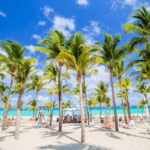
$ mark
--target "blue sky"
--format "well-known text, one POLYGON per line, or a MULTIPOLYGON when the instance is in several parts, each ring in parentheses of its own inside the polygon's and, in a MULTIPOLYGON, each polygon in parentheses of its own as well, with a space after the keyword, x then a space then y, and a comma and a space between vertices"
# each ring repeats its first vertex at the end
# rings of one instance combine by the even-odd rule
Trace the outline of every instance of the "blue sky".
MULTIPOLYGON (((20 42, 27 47, 27 51, 24 57, 36 57, 39 59, 39 63, 36 66, 36 68, 41 70, 43 65, 44 65, 43 60, 45 55, 35 51, 33 46, 37 45, 37 41, 46 36, 47 32, 51 30, 57 29, 62 31, 67 38, 71 34, 78 31, 82 32, 85 36, 86 42, 89 44, 102 40, 103 36, 102 36, 105 32, 113 34, 120 33, 122 34, 122 43, 126 42, 131 36, 124 33, 122 29, 122 25, 127 22, 131 22, 135 21, 131 18, 132 12, 143 3, 149 8, 150 8, 149 0, 86 0, 20 0, 15 0, 11 1, 7 0, 3 1, 1 0, 0 7, 0 40, 6 40, 11 39, 20 42)), ((88 83, 94 83, 89 85, 89 90, 94 88, 98 80, 96 79, 104 80, 105 82, 109 82, 109 75, 107 70, 102 66, 101 66, 97 75, 86 78, 88 83)), ((46 92, 40 92, 40 97, 43 101, 50 100, 46 92)), ((24 99, 30 99, 34 97, 34 92, 31 92, 26 95, 25 94, 24 99)), ((74 83, 76 82, 72 75, 72 79, 70 79, 70 82, 74 83)), ((12 99, 16 102, 16 96, 12 99)), ((41 76, 42 75, 43 71, 40 71, 41 76)), ((135 96, 135 100, 136 99, 140 98, 135 96)), ((118 100, 118 104, 120 103, 118 100)))

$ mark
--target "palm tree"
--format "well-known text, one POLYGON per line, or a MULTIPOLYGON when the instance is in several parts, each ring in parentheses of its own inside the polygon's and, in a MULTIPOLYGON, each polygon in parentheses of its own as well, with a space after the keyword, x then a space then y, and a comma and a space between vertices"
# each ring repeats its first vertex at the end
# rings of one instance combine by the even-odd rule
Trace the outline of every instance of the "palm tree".
POLYGON ((88 102, 88 106, 89 108, 91 113, 92 113, 91 108, 93 105, 93 98, 89 98, 91 99, 88 99, 87 104, 88 102))
POLYGON ((29 105, 29 110, 32 110, 33 112, 33 119, 35 116, 35 114, 37 102, 36 99, 32 99, 34 100, 30 100, 29 105))
POLYGON ((22 47, 20 43, 15 42, 11 41, 7 41, 3 42, 0 42, 0 46, 5 53, 6 53, 6 55, 0 54, 0 61, 2 61, 5 65, 6 66, 5 69, 7 73, 11 75, 11 77, 9 85, 9 89, 7 98, 8 98, 7 102, 5 106, 6 106, 4 110, 3 116, 2 129, 3 131, 5 128, 5 123, 7 118, 10 102, 12 90, 14 79, 13 77, 15 72, 16 72, 16 64, 23 58, 24 50, 25 52, 25 47, 22 47))
POLYGON ((66 43, 64 35, 63 36, 62 32, 57 31, 53 31, 51 32, 50 32, 48 37, 46 37, 40 41, 39 42, 39 43, 44 45, 44 47, 37 46, 34 48, 46 54, 47 54, 47 59, 45 60, 53 60, 57 62, 58 62, 58 85, 59 93, 58 91, 59 107, 59 130, 61 133, 62 129, 62 99, 61 82, 61 76, 62 68, 64 64, 65 63, 61 60, 63 59, 58 59, 58 57, 57 57, 62 51, 62 47, 64 48, 66 45, 66 43))
POLYGON ((141 108, 142 112, 142 117, 143 115, 143 110, 144 106, 146 106, 148 104, 146 100, 142 99, 139 101, 138 108, 141 108))
POLYGON ((72 106, 70 105, 72 104, 71 101, 67 100, 69 101, 64 101, 62 104, 62 108, 64 109, 72 106))
POLYGON ((84 70, 83 77, 83 92, 84 96, 83 97, 86 104, 86 116, 88 117, 86 117, 88 121, 88 125, 90 125, 90 118, 89 114, 90 116, 89 109, 89 108, 87 96, 87 90, 86 79, 85 78, 86 74, 91 74, 89 75, 94 74, 98 73, 97 72, 96 68, 95 70, 92 70, 90 67, 89 69, 87 65, 84 70))
POLYGON ((110 36, 112 35, 106 34, 104 36, 104 41, 102 44, 101 42, 97 43, 100 47, 97 51, 98 51, 100 59, 101 59, 101 64, 102 64, 106 65, 109 70, 110 74, 110 78, 112 93, 112 97, 114 110, 115 126, 115 130, 118 131, 119 131, 118 127, 118 123, 116 107, 115 94, 113 82, 113 72, 114 66, 119 60, 120 62, 123 57, 124 59, 125 53, 125 48, 123 47, 118 47, 118 43, 119 43, 121 38, 120 35, 115 35, 114 37, 110 36))
POLYGON ((67 45, 67 49, 65 50, 61 47, 64 51, 58 56, 58 59, 63 59, 64 62, 66 62, 66 66, 71 69, 76 71, 77 75, 76 76, 77 82, 78 80, 80 95, 80 103, 81 121, 81 143, 84 143, 85 141, 85 124, 84 120, 85 120, 84 114, 83 99, 83 76, 85 68, 87 68, 95 62, 95 58, 97 57, 91 55, 91 52, 89 48, 85 43, 84 38, 81 33, 75 33, 74 35, 70 37, 68 41, 69 41, 67 45))
POLYGON ((148 64, 146 64, 142 65, 144 64, 139 64, 136 69, 136 70, 131 73, 131 76, 134 75, 136 76, 136 81, 140 82, 145 80, 149 80, 150 82, 150 65, 148 64))
POLYGON ((149 102, 148 101, 148 95, 150 92, 150 86, 146 83, 144 82, 142 83, 136 87, 135 93, 136 92, 138 92, 144 95, 145 101, 147 102, 145 106, 146 106, 146 111, 147 109, 150 117, 150 111, 148 107, 149 102))
POLYGON ((36 102, 35 111, 35 118, 37 114, 38 100, 38 95, 41 89, 43 89, 44 85, 45 87, 46 81, 45 83, 43 78, 44 77, 42 77, 38 75, 32 75, 31 80, 32 80, 31 83, 30 82, 27 86, 29 90, 34 90, 35 92, 35 96, 36 94, 35 98, 36 102))
MULTIPOLYGON (((55 101, 53 102, 49 101, 51 102, 47 102, 44 104, 44 108, 48 109, 49 112, 51 110, 52 112, 51 108, 52 109, 54 110, 54 109, 56 106, 56 102, 55 101)), ((51 114, 50 112, 50 115, 54 115, 52 114, 54 113, 51 114)), ((50 117, 51 119, 51 116, 50 117)), ((53 117, 54 116, 52 116, 52 117, 53 117)), ((51 120, 50 119, 50 121, 51 121, 51 120)), ((52 125, 52 124, 51 123, 51 125, 52 125)))
POLYGON ((97 84, 97 88, 94 90, 96 90, 96 94, 95 92, 97 101, 100 105, 100 120, 101 118, 101 114, 102 114, 101 110, 101 106, 103 102, 104 103, 107 96, 106 95, 108 91, 108 85, 106 84, 102 81, 101 81, 97 84))
POLYGON ((147 8, 143 5, 141 5, 142 7, 141 9, 137 9, 137 11, 133 14, 132 18, 135 19, 134 23, 126 23, 124 26, 124 28, 125 32, 129 33, 130 32, 135 33, 139 35, 138 37, 133 37, 130 41, 131 48, 134 48, 135 46, 145 42, 149 41, 150 33, 150 13, 147 8))
POLYGON ((16 118, 15 136, 15 139, 19 139, 19 134, 20 118, 20 113, 22 106, 22 97, 25 90, 27 86, 27 82, 31 74, 32 70, 32 65, 33 67, 32 63, 36 60, 35 59, 29 58, 28 59, 24 59, 20 60, 21 61, 17 64, 16 69, 15 78, 16 84, 15 88, 17 93, 18 93, 17 111, 16 118))
POLYGON ((122 92, 126 100, 127 106, 128 116, 129 120, 131 120, 131 116, 130 105, 128 97, 129 95, 129 88, 132 84, 132 82, 131 82, 129 77, 126 77, 126 78, 122 80, 122 86, 124 89, 122 92))
POLYGON ((2 82, 0 82, 0 97, 1 95, 0 101, 4 102, 4 103, 6 107, 7 100, 7 96, 3 94, 8 90, 8 87, 2 82))
MULTIPOLYGON (((111 104, 110 103, 111 100, 110 97, 106 96, 104 101, 105 107, 105 117, 106 115, 106 108, 110 108, 111 104)), ((111 114, 111 113, 110 112, 110 114, 111 114)))
POLYGON ((101 106, 102 108, 102 103, 104 103, 105 97, 104 95, 98 94, 96 98, 97 102, 100 106, 100 121, 101 119, 102 113, 101 106))
MULTIPOLYGON (((58 76, 58 71, 59 73, 58 68, 56 64, 51 62, 51 63, 48 64, 45 68, 45 74, 46 78, 48 78, 53 81, 52 100, 51 100, 53 105, 54 104, 55 104, 55 99, 56 87, 56 83, 58 76)), ((50 126, 52 126, 53 115, 54 105, 53 106, 52 104, 50 115, 50 126)))
MULTIPOLYGON (((122 80, 122 77, 128 68, 125 68, 124 63, 125 62, 121 61, 117 63, 114 68, 114 75, 117 76, 119 83, 121 96, 122 100, 122 104, 126 103, 125 102, 125 100, 123 96, 122 80)), ((128 123, 126 114, 125 107, 123 107, 124 118, 126 125, 128 123)))
POLYGON ((1 98, 2 98, 4 94, 8 89, 8 87, 2 82, 0 82, 0 92, 1 98))

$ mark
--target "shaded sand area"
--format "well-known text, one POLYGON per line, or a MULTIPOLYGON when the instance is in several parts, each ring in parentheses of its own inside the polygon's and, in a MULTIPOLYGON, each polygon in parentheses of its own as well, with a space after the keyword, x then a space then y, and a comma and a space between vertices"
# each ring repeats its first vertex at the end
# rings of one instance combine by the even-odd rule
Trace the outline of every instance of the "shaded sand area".
POLYGON ((80 125, 78 124, 65 124, 63 127, 63 133, 61 133, 57 132, 57 126, 52 129, 42 128, 37 128, 36 124, 30 123, 23 123, 22 121, 21 129, 20 127, 21 132, 19 140, 15 140, 14 137, 14 126, 9 127, 4 133, 4 131, 0 131, 0 149, 3 150, 58 150, 150 150, 150 134, 147 133, 148 129, 150 129, 150 123, 139 124, 135 126, 130 129, 124 129, 120 128, 120 132, 118 133, 115 132, 111 130, 107 129, 100 128, 100 124, 93 124, 89 126, 91 127, 86 127, 86 143, 84 144, 80 144, 80 125))

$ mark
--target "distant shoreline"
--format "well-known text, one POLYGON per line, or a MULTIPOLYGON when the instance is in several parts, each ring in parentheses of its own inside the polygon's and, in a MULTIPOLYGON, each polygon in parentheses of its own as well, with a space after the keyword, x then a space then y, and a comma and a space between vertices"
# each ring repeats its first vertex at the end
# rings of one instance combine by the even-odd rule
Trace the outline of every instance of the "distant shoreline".
MULTIPOLYGON (((144 109, 137 108, 136 106, 133 106, 130 108, 131 114, 137 115, 135 114, 141 114, 142 116, 142 112, 144 115, 144 109)), ((29 109, 25 109, 21 111, 21 116, 28 117, 32 117, 32 113, 33 115, 32 111, 28 110, 29 109)), ((105 111, 106 111, 106 115, 107 114, 113 115, 113 107, 105 109, 106 108, 102 107, 102 115, 105 115, 105 111)), ((95 108, 93 107, 92 106, 91 111, 93 116, 99 116, 100 112, 100 108, 98 107, 95 108)), ((12 116, 12 117, 16 116, 16 109, 12 109, 10 110, 9 111, 8 116, 12 116)), ((117 111, 118 115, 123 115, 123 109, 121 107, 117 107, 117 111)), ((59 110, 60 109, 56 108, 54 110, 54 116, 58 116, 59 112, 59 110)), ((47 109, 42 110, 44 111, 45 116, 48 116, 49 114, 49 110, 47 109)), ((0 109, 0 116, 3 116, 3 109, 0 109)), ((79 112, 80 111, 76 112, 78 111, 73 111, 73 114, 78 114, 79 112)), ((86 112, 86 107, 85 110, 86 112)))

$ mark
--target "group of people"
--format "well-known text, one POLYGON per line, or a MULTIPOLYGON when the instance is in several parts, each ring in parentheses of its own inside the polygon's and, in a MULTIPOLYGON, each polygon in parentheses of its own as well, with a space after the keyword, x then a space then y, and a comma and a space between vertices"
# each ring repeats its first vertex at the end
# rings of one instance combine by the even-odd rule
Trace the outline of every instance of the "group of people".
MULTIPOLYGON (((135 126, 136 123, 142 123, 143 122, 143 118, 141 116, 137 115, 135 115, 131 116, 132 119, 127 122, 129 123, 126 124, 123 117, 121 116, 119 116, 118 121, 120 127, 125 128, 129 128, 135 126)), ((100 118, 100 125, 101 123, 100 127, 105 128, 111 129, 113 127, 114 119, 114 115, 113 117, 107 116, 103 117, 105 118, 101 117, 100 118)))

